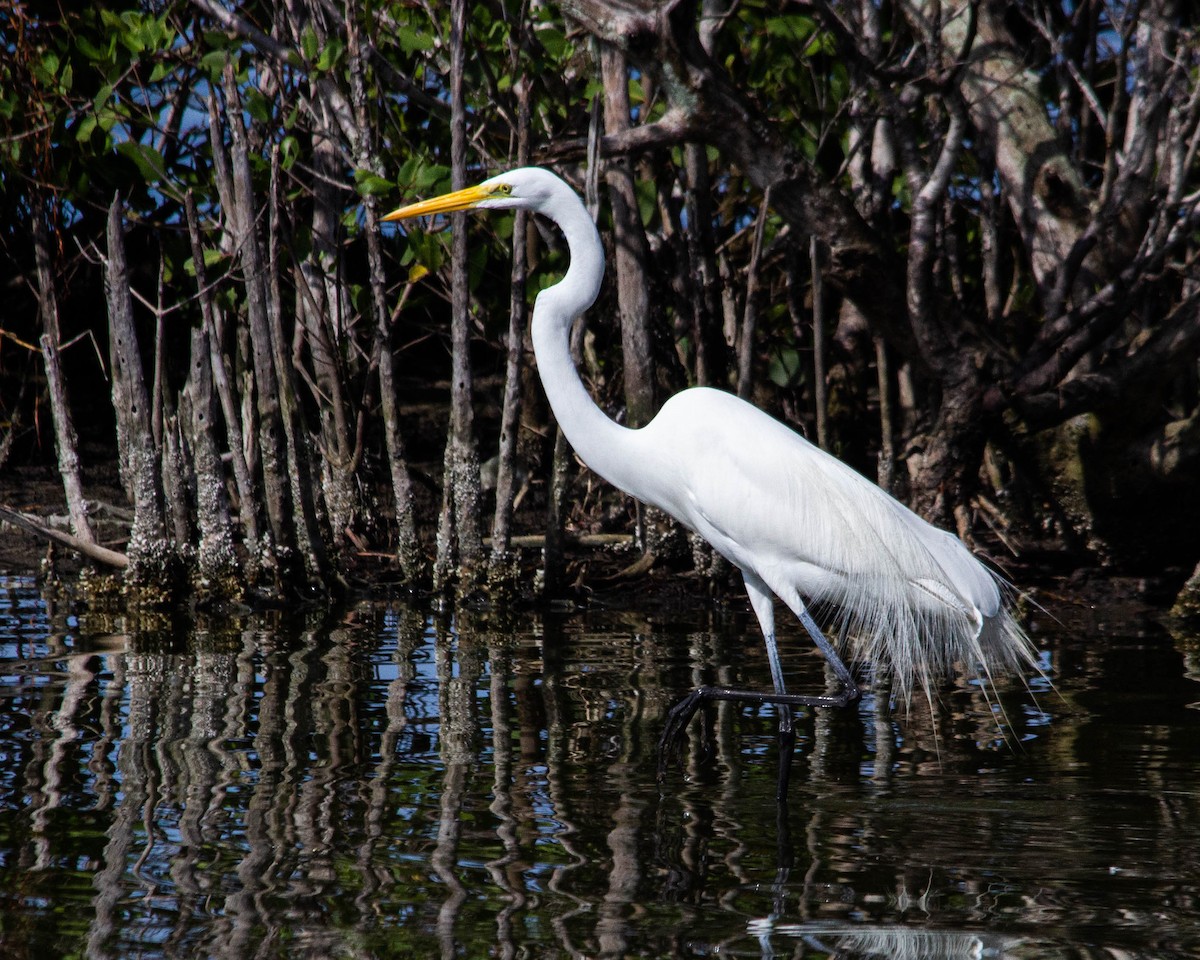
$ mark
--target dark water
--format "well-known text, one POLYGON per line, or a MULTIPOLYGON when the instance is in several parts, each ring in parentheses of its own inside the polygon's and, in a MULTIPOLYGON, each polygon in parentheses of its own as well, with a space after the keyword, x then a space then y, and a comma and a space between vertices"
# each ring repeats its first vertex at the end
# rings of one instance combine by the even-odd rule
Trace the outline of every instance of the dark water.
MULTIPOLYGON (((510 624, 475 617, 444 624, 400 605, 364 604, 338 615, 286 613, 219 622, 141 623, 54 608, 28 579, 0 579, 0 956, 7 957, 927 957, 1200 957, 1200 691, 1180 641, 1152 620, 1066 606, 1062 626, 1041 615, 1033 622, 1056 693, 1041 682, 1003 689, 998 705, 969 683, 945 690, 936 717, 919 704, 894 717, 870 696, 856 709, 802 717, 789 803, 781 813, 774 800, 777 751, 770 712, 723 705, 692 726, 680 763, 658 784, 656 743, 666 709, 699 678, 762 684, 769 676, 753 626, 741 613, 532 615, 510 624), (1010 747, 997 736, 997 712, 1010 722, 1010 747)), ((798 635, 784 636, 794 689, 819 689, 824 668, 798 635)))

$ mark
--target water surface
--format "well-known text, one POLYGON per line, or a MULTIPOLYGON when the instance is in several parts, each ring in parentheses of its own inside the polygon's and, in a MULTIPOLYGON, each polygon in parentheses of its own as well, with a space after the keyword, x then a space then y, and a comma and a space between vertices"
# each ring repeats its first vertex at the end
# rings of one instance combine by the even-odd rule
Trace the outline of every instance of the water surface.
MULTIPOLYGON (((608 610, 445 621, 398 603, 215 619, 141 620, 75 611, 45 599, 31 579, 0 577, 0 956, 47 957, 1176 957, 1200 957, 1200 695, 1184 643, 1149 617, 1070 607, 1031 623, 1054 691, 1039 679, 1002 688, 997 699, 973 683, 946 687, 938 704, 889 711, 882 689, 853 709, 802 714, 788 805, 774 801, 777 753, 772 712, 722 704, 693 723, 679 760, 659 783, 656 745, 666 709, 700 680, 764 685, 769 675, 753 623, 742 611, 655 614, 608 610)), ((821 661, 788 623, 782 638, 793 690, 818 690, 826 681, 821 661)))

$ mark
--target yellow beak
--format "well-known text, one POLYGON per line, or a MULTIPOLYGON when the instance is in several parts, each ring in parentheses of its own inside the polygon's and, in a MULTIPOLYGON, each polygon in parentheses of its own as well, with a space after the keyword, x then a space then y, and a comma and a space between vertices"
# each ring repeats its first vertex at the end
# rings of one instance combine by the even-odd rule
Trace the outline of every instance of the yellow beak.
POLYGON ((472 209, 492 195, 492 191, 482 185, 477 185, 431 199, 402 207, 382 217, 381 222, 392 222, 421 216, 455 212, 472 209))

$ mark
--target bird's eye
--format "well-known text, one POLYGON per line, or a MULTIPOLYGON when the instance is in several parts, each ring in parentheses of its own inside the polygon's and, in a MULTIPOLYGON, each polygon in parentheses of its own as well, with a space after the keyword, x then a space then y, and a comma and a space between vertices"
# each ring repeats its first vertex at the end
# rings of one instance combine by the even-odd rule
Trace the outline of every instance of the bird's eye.
POLYGON ((492 191, 497 195, 504 196, 509 196, 512 192, 512 188, 511 184, 506 183, 496 184, 492 191))

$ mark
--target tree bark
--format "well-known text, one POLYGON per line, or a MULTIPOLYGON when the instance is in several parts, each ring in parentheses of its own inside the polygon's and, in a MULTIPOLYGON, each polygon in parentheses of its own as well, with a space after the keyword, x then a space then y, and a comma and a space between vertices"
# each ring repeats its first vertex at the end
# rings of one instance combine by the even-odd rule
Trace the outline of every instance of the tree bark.
POLYGON ((116 193, 109 208, 107 228, 107 251, 105 279, 109 321, 113 403, 116 411, 118 444, 124 451, 120 458, 128 470, 127 482, 133 494, 134 516, 128 548, 129 566, 127 576, 134 585, 169 589, 173 572, 171 568, 173 551, 167 541, 158 453, 153 446, 150 407, 134 320, 125 247, 121 197, 116 193))
MULTIPOLYGON (((943 3, 939 0, 905 0, 904 13, 932 47, 941 51, 944 69, 952 71, 973 125, 992 146, 997 171, 1008 203, 1021 234, 1042 301, 1049 302, 1064 264, 1082 235, 1089 216, 1090 199, 1078 171, 1051 124, 1037 75, 1025 65, 1025 60, 1001 22, 997 20, 993 5, 970 0, 943 3)), ((1085 290, 1095 279, 1090 266, 1078 274, 1077 283, 1085 290)))
MULTIPOLYGON (((246 461, 237 402, 217 333, 216 304, 208 281, 198 215, 193 194, 189 191, 185 197, 185 208, 201 311, 202 327, 209 369, 223 417, 233 477, 239 504, 239 519, 242 527, 244 543, 249 557, 257 559, 259 544, 258 499, 252 474, 246 461)), ((251 560, 250 579, 254 579, 256 559, 251 560)), ((193 405, 193 423, 196 427, 195 415, 204 413, 193 405)), ((211 419, 199 425, 211 432, 211 419)), ((192 376, 199 378, 203 373, 195 372, 192 376)), ((199 362, 194 353, 192 362, 199 362)))
MULTIPOLYGON (((384 443, 387 456, 397 534, 396 557, 406 581, 411 584, 419 583, 425 573, 425 561, 420 549, 414 514, 414 501, 397 401, 394 362, 391 340, 391 317, 387 305, 383 250, 378 227, 377 200, 372 194, 364 197, 365 226, 374 331, 372 359, 377 371, 384 443)), ((357 132, 354 143, 357 162, 360 168, 378 173, 382 166, 373 141, 366 87, 366 66, 361 45, 358 4, 350 1, 347 6, 347 46, 351 84, 351 98, 357 132)), ((400 310, 407 295, 407 287, 396 309, 400 310)))
POLYGON ((54 427, 57 459, 74 536, 85 542, 94 544, 95 538, 90 524, 82 482, 82 473, 78 457, 78 440, 70 407, 69 396, 59 353, 61 338, 58 302, 52 263, 53 258, 44 202, 39 199, 31 213, 38 289, 39 315, 44 333, 40 339, 54 427))
MULTIPOLYGON (((345 165, 339 153, 334 116, 337 106, 327 102, 322 93, 333 89, 328 84, 311 84, 314 99, 311 112, 315 126, 312 152, 314 169, 311 193, 311 249, 297 264, 302 283, 297 296, 297 319, 301 325, 313 378, 322 457, 318 467, 334 550, 345 544, 345 530, 352 525, 361 508, 354 478, 358 465, 353 418, 347 387, 354 351, 343 352, 340 347, 351 334, 348 328, 351 312, 345 285, 340 275, 341 257, 339 238, 345 202, 342 192, 336 186, 344 176, 345 165)), ((281 380, 285 378, 290 365, 278 367, 281 380)))
POLYGON ((275 366, 266 299, 266 288, 260 240, 257 233, 253 190, 240 97, 231 65, 226 65, 223 85, 226 101, 226 120, 231 133, 234 207, 238 211, 232 222, 237 232, 237 248, 244 275, 248 324, 255 382, 255 408, 258 419, 257 439, 262 473, 264 501, 273 540, 263 560, 269 565, 280 562, 290 568, 294 543, 289 522, 290 508, 281 414, 279 406, 279 381, 275 366))
MULTIPOLYGON (((473 383, 470 362, 470 329, 466 214, 451 214, 452 244, 452 328, 451 414, 444 496, 449 498, 452 536, 457 547, 458 577, 460 591, 470 592, 481 574, 482 540, 480 525, 481 497, 479 463, 474 432, 473 383)), ((463 100, 463 73, 465 65, 464 32, 466 24, 465 0, 453 0, 451 8, 451 65, 450 88, 452 106, 451 171, 453 189, 466 187, 466 109, 463 100)), ((435 587, 444 590, 451 575, 448 543, 439 543, 439 561, 435 576, 435 587)))
MULTIPOLYGON (((627 426, 637 428, 648 422, 655 414, 653 351, 650 332, 651 312, 646 267, 650 255, 639 212, 632 173, 626 160, 614 159, 606 164, 605 172, 613 218, 618 308, 620 317, 627 426)), ((630 128, 629 79, 625 55, 612 47, 603 47, 600 53, 605 102, 604 115, 606 132, 610 135, 620 135, 630 128)))
POLYGON ((938 225, 943 202, 961 147, 966 125, 964 110, 957 104, 947 104, 951 117, 936 163, 926 177, 909 162, 908 179, 915 189, 909 235, 907 271, 907 305, 909 320, 927 361, 937 373, 942 392, 935 422, 927 437, 925 455, 913 484, 913 507, 925 518, 944 526, 955 520, 954 511, 967 503, 973 487, 970 478, 978 472, 984 449, 982 418, 983 385, 970 347, 943 314, 933 279, 938 225))
MULTIPOLYGON (((180 416, 188 426, 187 432, 190 436, 198 533, 195 586, 201 594, 214 593, 235 598, 242 593, 232 533, 232 523, 220 455, 213 434, 217 410, 211 365, 211 347, 206 323, 192 328, 189 373, 180 399, 180 416)), ((203 277, 202 264, 198 279, 203 277)))
MULTIPOLYGON (((299 399, 296 367, 289 361, 288 342, 283 328, 281 279, 284 269, 279 253, 281 234, 279 167, 280 163, 278 145, 271 148, 271 174, 269 200, 267 278, 267 317, 275 368, 279 386, 279 413, 282 426, 293 514, 291 529, 310 587, 316 589, 323 588, 326 580, 326 541, 318 521, 319 490, 316 481, 318 471, 311 449, 308 430, 299 399)), ((324 486, 326 511, 332 524, 345 518, 345 511, 334 512, 329 506, 330 490, 340 491, 340 495, 357 503, 357 498, 344 491, 346 476, 355 473, 354 464, 341 461, 330 467, 327 456, 322 460, 339 480, 324 486)), ((341 542, 341 535, 332 535, 329 540, 335 545, 341 542)), ((340 394, 333 398, 340 404, 340 394)))
POLYGON ((706 148, 701 143, 689 142, 684 146, 684 161, 686 172, 685 202, 687 213, 686 233, 689 269, 688 273, 692 332, 695 353, 694 377, 696 385, 709 386, 718 382, 726 364, 726 346, 722 332, 722 316, 719 272, 712 233, 711 185, 706 148))
POLYGON ((828 403, 828 361, 827 328, 824 289, 824 275, 821 245, 817 237, 810 236, 809 257, 812 281, 812 314, 814 369, 813 391, 817 445, 824 450, 829 450, 828 403))
MULTIPOLYGON (((518 211, 515 216, 513 233, 509 324, 507 332, 505 378, 495 494, 496 501, 492 532, 492 564, 499 574, 507 567, 516 489, 515 466, 522 411, 522 369, 528 313, 526 299, 529 217, 527 211, 518 211)), ((518 102, 517 135, 517 164, 520 168, 529 164, 531 82, 523 78, 518 83, 516 91, 518 102)))
POLYGON ((752 397, 754 385, 754 360, 757 355, 758 290, 764 234, 770 199, 768 193, 761 198, 752 236, 752 250, 746 273, 746 283, 742 322, 738 338, 738 362, 736 394, 747 401, 752 397))
POLYGON ((804 160, 787 145, 771 124, 705 51, 695 31, 692 7, 684 2, 644 8, 595 0, 566 0, 562 5, 567 14, 604 42, 623 50, 639 67, 660 76, 668 99, 678 114, 671 114, 670 134, 678 142, 695 138, 714 145, 763 193, 770 189, 773 208, 802 235, 818 235, 830 251, 825 276, 838 292, 854 301, 871 325, 917 365, 923 362, 905 322, 903 272, 892 250, 873 232, 836 185, 819 180, 804 160))

